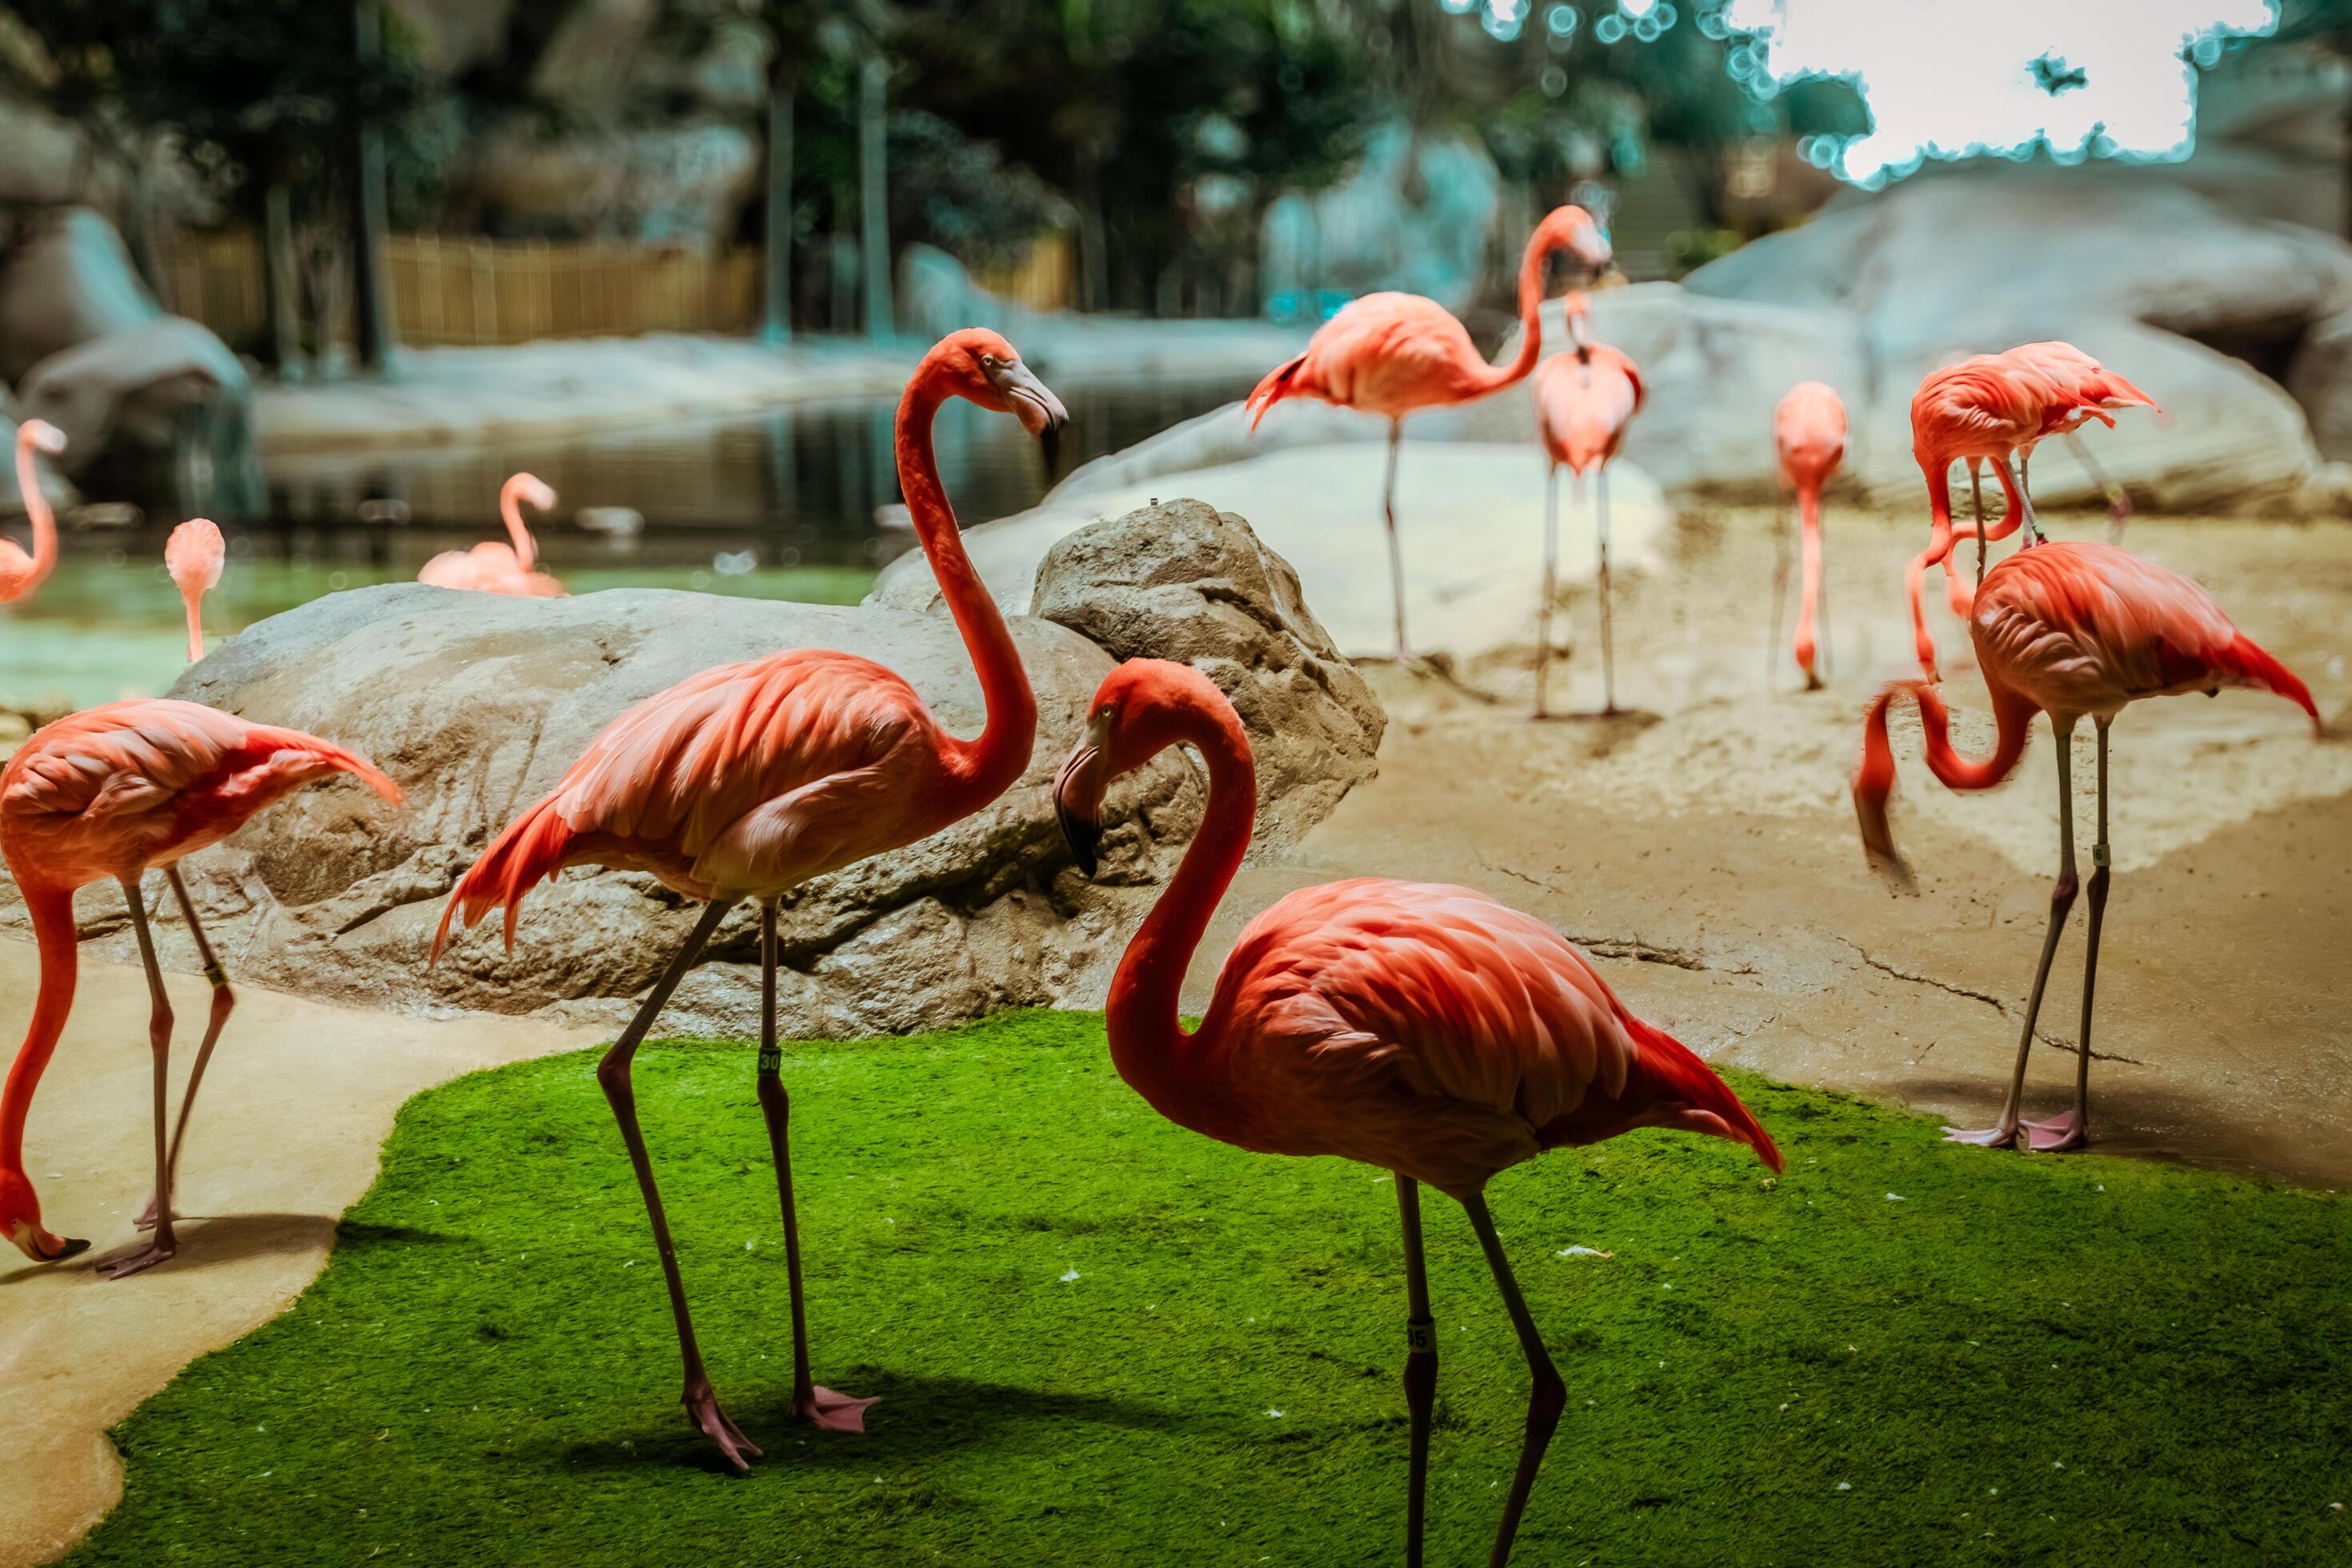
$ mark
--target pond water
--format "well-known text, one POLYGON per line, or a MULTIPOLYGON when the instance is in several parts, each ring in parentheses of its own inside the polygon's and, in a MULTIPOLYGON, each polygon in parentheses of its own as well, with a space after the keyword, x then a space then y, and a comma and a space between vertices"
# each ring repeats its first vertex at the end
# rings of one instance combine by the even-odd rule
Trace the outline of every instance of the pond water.
MULTIPOLYGON (((620 586, 657 586, 828 603, 855 603, 908 535, 877 521, 877 510, 898 500, 890 443, 895 397, 789 406, 754 415, 455 447, 287 458, 268 465, 271 518, 230 531, 230 566, 205 605, 207 634, 215 638, 331 591, 412 578, 431 554, 502 535, 496 511, 497 489, 509 472, 528 468, 555 487, 562 500, 551 521, 533 523, 546 567, 577 594, 620 586), (619 536, 577 526, 581 508, 624 508, 642 515, 643 531, 619 536)), ((0 607, 0 710, 47 713, 166 688, 185 658, 182 605, 160 562, 169 519, 124 529, 67 529, 58 570, 29 604, 0 607)), ((940 410, 933 443, 951 501, 968 523, 1032 506, 1051 484, 1038 446, 1011 419, 955 400, 940 410)), ((1062 442, 1062 471, 1244 395, 1248 376, 1108 381, 1055 386, 1073 416, 1062 442)))

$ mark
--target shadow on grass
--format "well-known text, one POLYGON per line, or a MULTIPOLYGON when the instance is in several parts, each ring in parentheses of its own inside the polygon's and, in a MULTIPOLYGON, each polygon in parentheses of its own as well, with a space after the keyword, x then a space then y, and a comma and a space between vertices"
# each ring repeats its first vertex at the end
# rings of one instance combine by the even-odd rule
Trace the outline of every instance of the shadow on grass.
MULTIPOLYGON (((912 1375, 858 1366, 843 1374, 844 1391, 880 1401, 867 1412, 868 1429, 861 1434, 820 1433, 795 1416, 788 1385, 730 1400, 722 1387, 719 1395, 729 1414, 766 1456, 752 1464, 751 1477, 776 1471, 863 1470, 885 1461, 919 1461, 996 1439, 1022 1427, 1072 1424, 1148 1432, 1176 1432, 1210 1439, 1237 1432, 1232 1421, 1112 1398, 940 1376, 912 1375)), ((715 1447, 692 1428, 681 1405, 666 1420, 573 1447, 554 1457, 551 1467, 532 1463, 528 1455, 510 1456, 520 1468, 551 1468, 576 1474, 642 1472, 648 1465, 698 1468, 729 1476, 734 1473, 715 1447)))

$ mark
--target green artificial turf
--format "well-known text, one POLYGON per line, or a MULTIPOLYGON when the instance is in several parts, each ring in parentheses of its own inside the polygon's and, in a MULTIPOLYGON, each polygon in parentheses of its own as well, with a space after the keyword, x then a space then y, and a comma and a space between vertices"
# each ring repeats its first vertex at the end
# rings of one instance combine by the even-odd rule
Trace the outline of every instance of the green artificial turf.
MULTIPOLYGON (((748 1047, 656 1046, 640 1056, 638 1090, 715 1381, 731 1414, 769 1455, 746 1479, 726 1473, 686 1425, 657 1260, 587 1052, 478 1074, 423 1095, 403 1110, 376 1186, 348 1215, 329 1269, 286 1316, 193 1366, 121 1426, 126 1498, 70 1561, 81 1564, 1034 1565, 1384 1564, 1402 1562, 1403 1298, 1391 1186, 1352 1163, 1249 1156, 1165 1124, 1115 1078, 1096 1015, 1029 1013, 925 1038, 788 1048, 818 1381, 881 1399, 863 1437, 814 1434, 788 1421, 791 1356, 780 1231, 748 1047)), ((1490 1202, 1570 1394, 1514 1562, 1522 1564, 2315 1563, 2347 1561, 2352 1494, 2352 1232, 2342 1199, 2105 1157, 2024 1158, 1940 1144, 1935 1124, 1834 1095, 1735 1078, 1790 1159, 1777 1182, 1734 1144, 1651 1131, 1537 1161, 1497 1180, 1490 1202)), ((1465 1221, 1434 1194, 1423 1199, 1443 1363, 1431 1487, 1431 1564, 1481 1563, 1519 1436, 1525 1371, 1465 1221)))

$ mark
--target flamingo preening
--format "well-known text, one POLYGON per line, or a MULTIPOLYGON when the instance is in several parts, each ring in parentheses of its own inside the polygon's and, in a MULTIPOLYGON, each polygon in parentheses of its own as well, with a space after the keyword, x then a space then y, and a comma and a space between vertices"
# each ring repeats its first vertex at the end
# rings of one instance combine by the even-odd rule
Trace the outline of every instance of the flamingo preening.
POLYGON ((1108 992, 1108 1029, 1112 1063, 1124 1079, 1171 1121, 1251 1152, 1337 1155, 1396 1173, 1409 1314, 1404 1385, 1410 1415, 1408 1564, 1422 1563, 1423 1494, 1438 1359, 1422 1249, 1417 1184, 1427 1182, 1466 1211, 1531 1370, 1532 1388, 1522 1449, 1489 1561, 1503 1564, 1566 1395, 1507 1261, 1481 1193, 1493 1175, 1551 1148, 1592 1143, 1640 1126, 1674 1128, 1745 1142, 1775 1171, 1782 1161, 1769 1136, 1700 1058, 1627 1010, 1574 946, 1545 924, 1468 889, 1362 878, 1291 892, 1244 929, 1223 965, 1199 1029, 1187 1033, 1180 1020, 1180 994, 1190 960, 1247 849, 1256 802, 1252 749, 1232 706, 1209 679, 1181 664, 1135 659, 1109 673, 1092 701, 1087 733, 1065 763, 1054 790, 1057 815, 1081 870, 1093 873, 1100 841, 1100 805, 1109 782, 1172 745, 1190 744, 1206 762, 1210 790, 1202 823, 1169 886, 1125 952, 1108 992))
POLYGON ((1624 353, 1595 342, 1588 297, 1580 290, 1567 295, 1563 312, 1572 348, 1542 362, 1534 374, 1533 394, 1547 458, 1545 516, 1545 565, 1538 620, 1535 717, 1547 718, 1546 694, 1558 549, 1557 495, 1559 470, 1565 466, 1575 478, 1577 497, 1580 501, 1587 476, 1593 478, 1596 498, 1597 580, 1604 684, 1603 717, 1617 714, 1613 685, 1607 465, 1620 451, 1631 421, 1644 405, 1645 390, 1637 367, 1624 353))
POLYGON ((555 506, 558 498, 551 489, 529 472, 516 472, 500 486, 499 509, 510 542, 483 542, 466 551, 446 551, 429 559, 416 580, 429 585, 518 596, 562 596, 566 592, 558 579, 536 570, 537 546, 521 515, 520 507, 525 501, 542 513, 555 506))
MULTIPOLYGON (((2133 406, 2157 407, 2152 399, 2080 349, 2063 341, 2044 341, 2007 350, 2007 356, 2036 367, 2065 394, 2064 400, 2046 413, 2042 437, 2055 434, 2063 438, 2109 501, 2108 543, 2119 542, 2123 524, 2134 510, 2128 493, 2107 476, 2076 432, 2094 417, 2112 428, 2116 423, 2106 410, 2133 406)), ((2019 486, 2031 499, 2030 463, 2035 443, 2027 443, 2019 452, 2019 486)))
POLYGON ((707 670, 634 706, 604 729, 549 795, 509 824, 455 887, 433 943, 436 958, 457 914, 468 925, 501 905, 509 948, 524 894, 566 865, 589 863, 646 871, 705 909, 683 946, 597 1070, 630 1155, 658 1247, 684 1363, 684 1403, 696 1425, 739 1469, 760 1453, 720 1408, 706 1372, 634 1099, 630 1066, 648 1029, 726 913, 746 898, 761 908, 763 1008, 756 1089, 771 1140, 786 1242, 797 1414, 824 1429, 862 1431, 864 1401, 812 1384, 788 1145, 789 1110, 775 1039, 776 900, 810 879, 918 840, 985 807, 1023 774, 1031 753, 1037 715, 1033 694, 1003 617, 965 552, 934 461, 930 429, 937 408, 952 395, 1016 416, 1032 434, 1050 441, 1067 414, 1000 335, 973 329, 950 334, 927 354, 908 383, 896 416, 899 481, 918 535, 979 676, 987 716, 982 734, 969 742, 947 734, 911 685, 880 664, 843 653, 803 648, 707 670))
POLYGON ((47 1232, 24 1163, 23 1141, 29 1105, 66 1023, 76 986, 78 954, 72 900, 79 887, 110 877, 121 882, 150 987, 156 1180, 149 1245, 107 1267, 117 1279, 164 1262, 177 1252, 172 1207, 173 1170, 190 1105, 236 1000, 178 871, 179 860, 231 835, 264 807, 305 784, 338 772, 352 773, 395 805, 400 790, 365 759, 310 734, 261 725, 195 703, 168 700, 119 701, 68 716, 35 733, 0 772, 0 851, 26 901, 38 948, 41 978, 29 1029, 0 1094, 0 1227, 34 1261, 53 1261, 73 1256, 89 1245, 47 1232), (207 1025, 173 1139, 165 1137, 168 1064, 173 1016, 165 994, 140 884, 144 871, 161 868, 180 906, 214 993, 207 1025))
POLYGON ((1452 313, 1428 298, 1399 292, 1376 292, 1353 300, 1315 332, 1305 352, 1267 373, 1244 402, 1254 431, 1276 402, 1304 396, 1385 416, 1390 422, 1383 499, 1392 588, 1397 660, 1411 662, 1395 506, 1395 486, 1402 419, 1417 410, 1465 404, 1503 390, 1531 374, 1540 355, 1540 322, 1547 264, 1554 253, 1568 252, 1596 276, 1612 264, 1610 243, 1588 213, 1571 205, 1555 209, 1537 227, 1525 252, 1518 279, 1520 340, 1513 359, 1502 365, 1490 364, 1479 354, 1467 331, 1452 313))
POLYGON ((54 512, 41 489, 36 454, 60 455, 66 448, 66 438, 56 427, 41 420, 28 419, 18 425, 15 443, 16 471, 31 530, 32 549, 29 554, 12 541, 0 540, 0 605, 26 599, 52 572, 58 553, 54 512))
MULTIPOLYGON (((1774 437, 1781 483, 1794 492, 1798 501, 1801 562, 1801 603, 1793 646, 1794 659, 1805 675, 1807 690, 1821 689, 1822 682, 1816 669, 1816 614, 1822 612, 1822 641, 1826 641, 1825 614, 1821 605, 1822 574, 1821 500, 1823 488, 1841 465, 1845 452, 1848 426, 1846 412, 1835 391, 1822 382, 1811 381, 1795 384, 1775 408, 1774 437)), ((1773 599, 1773 644, 1777 645, 1779 619, 1788 571, 1787 534, 1776 530, 1776 569, 1773 599)))
POLYGON ((1939 677, 1921 598, 1926 568, 1944 564, 1949 602, 1956 616, 1970 616, 1970 590, 1948 558, 1957 537, 1974 537, 1978 542, 1978 581, 1984 577, 1986 544, 2027 527, 2031 543, 2044 537, 2011 460, 2052 435, 2069 435, 2090 417, 2114 424, 2105 410, 2135 405, 2156 407, 2152 399, 2071 345, 2053 342, 1968 359, 1927 374, 1911 403, 1914 453, 1927 480, 1931 510, 1931 542, 1907 568, 1906 581, 1920 668, 1930 681, 1939 677), (1956 458, 1969 461, 1973 489, 1980 462, 1992 463, 2007 503, 2004 518, 1995 524, 1984 520, 1980 489, 1977 490, 1974 523, 1956 530, 1951 514, 1948 468, 1956 458))
POLYGON ((205 658, 200 607, 202 595, 218 584, 225 563, 226 544, 218 527, 208 519, 194 518, 178 525, 166 542, 165 557, 167 571, 184 599, 189 641, 189 659, 192 664, 205 658))
POLYGON ((2088 1142, 2087 1086, 2098 944, 2110 877, 2107 813, 2107 731, 2121 709, 2143 698, 2242 687, 2272 690, 2299 704, 2319 728, 2320 718, 2304 682, 2236 628, 2200 585, 2105 542, 2057 542, 2018 552, 1991 568, 1973 600, 1970 630, 1999 729, 1995 752, 1983 759, 1963 757, 1950 745, 1946 706, 1927 681, 1897 681, 1874 699, 1865 721, 1864 755, 1852 784, 1864 847, 1874 863, 1907 878, 1892 840, 1885 807, 1896 776, 1887 733, 1887 710, 1899 696, 1910 695, 1919 707, 1928 766, 1937 779, 1955 790, 1988 790, 2007 779, 2021 758, 2033 713, 2047 713, 2056 742, 2062 865, 2053 894, 2051 919, 2024 1016, 2011 1084, 2002 1113, 1993 1129, 1948 1135, 1970 1143, 2012 1148, 2017 1134, 2024 1073, 2049 970, 2077 888, 2069 772, 2072 733, 2078 720, 2088 715, 2096 727, 2098 801, 2074 1109, 2053 1121, 2029 1124, 2031 1147, 2043 1152, 2081 1148, 2088 1142))

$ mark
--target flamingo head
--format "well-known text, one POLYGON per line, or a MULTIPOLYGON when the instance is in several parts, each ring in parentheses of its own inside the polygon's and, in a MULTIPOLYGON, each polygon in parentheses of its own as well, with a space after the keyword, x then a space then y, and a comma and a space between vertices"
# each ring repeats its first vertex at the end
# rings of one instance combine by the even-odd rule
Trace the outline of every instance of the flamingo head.
POLYGON ((944 338, 927 356, 926 366, 943 370, 950 391, 992 411, 1014 415, 1028 432, 1041 441, 1049 468, 1054 463, 1059 433, 1070 417, 1062 403, 1022 361, 1016 350, 998 333, 985 329, 965 329, 944 338))
POLYGON ((1564 306, 1565 327, 1574 352, 1580 359, 1589 359, 1596 342, 1592 321, 1590 297, 1582 290, 1571 290, 1565 298, 1564 306))
POLYGON ((1614 258, 1610 239, 1589 212, 1578 205, 1567 205, 1552 210, 1538 226, 1534 242, 1547 252, 1564 251, 1588 274, 1597 279, 1609 271, 1614 258))
POLYGON ((23 421, 18 426, 17 438, 19 446, 51 456, 60 456, 67 448, 67 439, 60 430, 45 421, 36 418, 23 421))
POLYGON ((1228 700, 1212 680, 1189 666, 1156 658, 1125 661, 1104 679, 1090 707, 1087 731, 1060 770, 1054 789, 1056 819, 1081 873, 1092 877, 1099 864, 1102 801, 1110 782, 1140 766, 1167 747, 1199 735, 1203 721, 1227 730, 1246 756, 1246 741, 1228 700))
POLYGON ((509 478, 502 488, 505 494, 541 513, 549 512, 557 505, 558 498, 554 489, 536 476, 525 471, 519 471, 509 478))
POLYGON ((58 1262, 89 1249, 88 1240, 61 1237, 45 1230, 40 1225, 39 1204, 28 1179, 21 1172, 0 1171, 0 1226, 18 1248, 35 1263, 58 1262))

